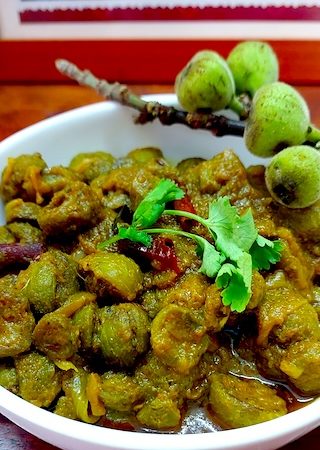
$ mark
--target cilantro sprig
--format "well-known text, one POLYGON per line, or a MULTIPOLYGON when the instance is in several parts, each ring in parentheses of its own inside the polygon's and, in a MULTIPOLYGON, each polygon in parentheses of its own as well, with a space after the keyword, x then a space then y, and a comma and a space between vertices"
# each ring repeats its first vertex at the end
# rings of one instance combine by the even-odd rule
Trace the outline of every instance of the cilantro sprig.
POLYGON ((224 255, 217 251, 213 244, 201 236, 191 233, 180 230, 159 228, 152 228, 143 230, 148 234, 163 233, 170 234, 187 237, 193 240, 197 243, 197 252, 198 256, 202 258, 202 264, 199 271, 212 279, 216 275, 221 267, 221 265, 225 260, 224 255))
POLYGON ((129 227, 121 226, 118 227, 118 234, 108 240, 103 242, 98 245, 98 248, 102 250, 121 239, 128 239, 134 242, 140 243, 150 248, 152 242, 151 237, 144 231, 141 229, 149 227, 155 224, 161 216, 167 203, 184 197, 184 191, 180 188, 170 179, 162 179, 153 190, 152 189, 139 204, 133 215, 132 223, 129 227))
POLYGON ((133 215, 132 226, 139 229, 142 228, 146 228, 156 223, 161 216, 167 203, 184 197, 184 191, 180 188, 170 179, 162 179, 156 187, 148 193, 146 197, 141 201, 133 215))
POLYGON ((120 239, 126 239, 143 244, 148 247, 152 244, 151 234, 162 233, 182 236, 194 240, 197 244, 197 254, 203 259, 199 271, 209 277, 214 278, 218 287, 222 289, 222 302, 233 311, 240 312, 244 311, 251 297, 252 270, 267 270, 280 260, 283 243, 279 240, 271 241, 258 234, 250 208, 243 215, 239 215, 237 208, 231 205, 228 197, 221 197, 210 204, 208 218, 204 218, 196 214, 185 211, 165 209, 166 203, 183 198, 184 192, 172 180, 164 179, 141 201, 134 213, 132 222, 130 226, 119 225, 118 234, 98 245, 100 249, 104 249, 120 239), (199 235, 176 229, 156 228, 151 228, 159 219, 163 215, 182 216, 197 221, 207 228, 211 236, 213 243, 199 235))

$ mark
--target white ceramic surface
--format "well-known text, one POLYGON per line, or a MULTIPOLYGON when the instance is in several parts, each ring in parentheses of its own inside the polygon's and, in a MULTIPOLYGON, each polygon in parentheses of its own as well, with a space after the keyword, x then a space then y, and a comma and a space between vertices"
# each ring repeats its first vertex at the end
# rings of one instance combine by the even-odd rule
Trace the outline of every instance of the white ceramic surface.
MULTIPOLYGON (((252 156, 247 151, 241 138, 231 137, 216 138, 206 131, 192 131, 181 125, 164 127, 157 123, 140 126, 133 123, 134 111, 110 102, 104 102, 74 110, 48 119, 15 134, 0 143, 0 171, 4 167, 8 156, 37 152, 42 153, 48 165, 59 164, 68 164, 73 155, 80 152, 102 150, 108 151, 118 156, 124 155, 133 148, 145 146, 159 146, 170 159, 177 160, 195 155, 208 158, 227 148, 233 148, 245 164, 266 162, 252 156)), ((305 407, 275 420, 241 429, 191 435, 155 434, 136 433, 102 428, 70 420, 53 414, 32 405, 0 387, 0 412, 21 427, 44 440, 66 450, 228 450, 270 450, 278 448, 310 431, 320 425, 320 399, 305 407)), ((175 104, 174 95, 162 95, 152 98, 168 104, 175 104)))

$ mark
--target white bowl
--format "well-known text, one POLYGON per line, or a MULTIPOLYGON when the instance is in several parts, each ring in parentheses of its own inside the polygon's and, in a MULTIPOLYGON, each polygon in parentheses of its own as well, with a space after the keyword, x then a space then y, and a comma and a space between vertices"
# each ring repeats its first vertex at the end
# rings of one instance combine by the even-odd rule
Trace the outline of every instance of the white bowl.
MULTIPOLYGON (((13 135, 0 143, 0 171, 5 166, 7 157, 27 153, 40 152, 49 165, 69 163, 72 156, 80 152, 104 150, 120 156, 137 147, 148 146, 159 146, 172 161, 193 156, 209 158, 227 148, 233 148, 245 164, 266 162, 250 155, 241 138, 233 137, 216 138, 206 131, 192 131, 181 125, 165 127, 156 122, 142 126, 133 124, 134 111, 110 102, 103 102, 70 111, 40 122, 13 135)), ((274 420, 260 424, 240 429, 198 434, 153 434, 106 429, 61 417, 34 406, 0 387, 0 412, 21 427, 45 441, 67 450, 200 450, 225 450, 229 449, 270 450, 278 448, 310 431, 320 425, 320 399, 299 410, 274 420)), ((173 95, 163 95, 148 98, 172 105, 177 101, 173 95)))

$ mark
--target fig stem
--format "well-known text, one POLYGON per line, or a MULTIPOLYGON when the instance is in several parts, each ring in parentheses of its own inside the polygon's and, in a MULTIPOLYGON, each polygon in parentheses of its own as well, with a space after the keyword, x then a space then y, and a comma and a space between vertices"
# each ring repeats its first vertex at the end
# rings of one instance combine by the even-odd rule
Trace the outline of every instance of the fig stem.
POLYGON ((320 143, 320 129, 316 127, 312 124, 311 123, 307 134, 306 141, 316 144, 317 144, 316 146, 317 148, 319 141, 320 143))
POLYGON ((229 106, 230 109, 237 113, 241 120, 244 120, 248 118, 251 106, 251 100, 246 94, 242 94, 242 95, 233 97, 229 106))
POLYGON ((244 123, 237 120, 230 119, 222 115, 217 115, 205 112, 189 113, 177 109, 171 106, 166 106, 160 103, 151 101, 147 102, 140 97, 131 92, 127 86, 117 82, 113 83, 98 78, 88 70, 81 70, 76 65, 69 61, 64 59, 57 59, 55 62, 56 67, 60 73, 76 81, 81 85, 87 86, 93 89, 99 94, 106 99, 112 100, 135 109, 141 112, 135 121, 138 124, 144 124, 157 119, 164 125, 170 125, 178 123, 193 129, 204 129, 219 137, 227 135, 239 136, 243 136, 244 132, 244 123))
POLYGON ((40 243, 25 244, 17 243, 11 243, 9 244, 0 244, 0 270, 9 266, 17 264, 27 264, 34 260, 42 254, 45 250, 44 245, 40 243))

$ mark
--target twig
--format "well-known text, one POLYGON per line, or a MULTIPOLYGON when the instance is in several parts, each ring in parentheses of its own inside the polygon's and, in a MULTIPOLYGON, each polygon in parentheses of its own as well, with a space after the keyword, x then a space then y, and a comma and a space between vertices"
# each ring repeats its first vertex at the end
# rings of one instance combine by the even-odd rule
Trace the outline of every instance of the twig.
POLYGON ((81 70, 74 64, 64 59, 59 59, 54 63, 59 72, 78 82, 80 85, 84 85, 92 88, 103 97, 133 108, 140 112, 135 123, 142 124, 158 119, 163 125, 182 124, 194 129, 205 129, 217 136, 231 135, 238 136, 243 136, 244 130, 244 125, 242 121, 233 120, 221 115, 217 115, 210 113, 188 113, 177 109, 171 106, 166 106, 156 102, 147 102, 130 91, 127 86, 116 82, 111 84, 105 80, 96 78, 89 70, 81 70))
POLYGON ((0 244, 0 269, 16 264, 20 265, 22 264, 26 264, 40 256, 45 250, 44 244, 39 243, 25 244, 15 243, 9 244, 0 244))

